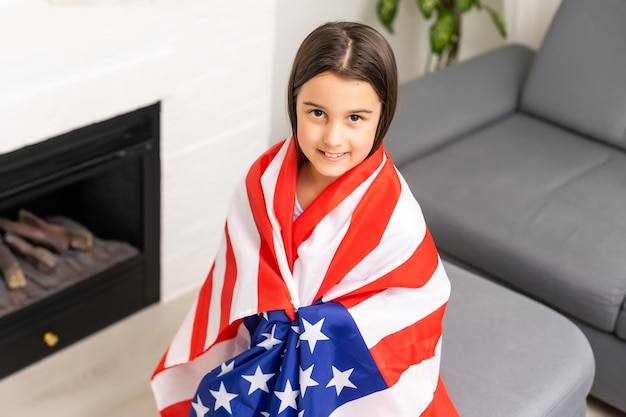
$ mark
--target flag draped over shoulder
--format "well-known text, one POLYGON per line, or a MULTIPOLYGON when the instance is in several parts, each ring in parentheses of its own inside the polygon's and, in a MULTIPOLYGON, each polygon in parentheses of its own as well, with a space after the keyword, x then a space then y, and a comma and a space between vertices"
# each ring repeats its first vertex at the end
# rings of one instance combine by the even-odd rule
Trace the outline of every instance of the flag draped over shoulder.
POLYGON ((450 291, 449 282, 416 200, 382 147, 371 156, 335 181, 294 221, 298 151, 293 137, 273 146, 253 164, 245 180, 236 191, 228 211, 223 241, 200 293, 152 377, 152 387, 160 414, 165 417, 246 416, 400 416, 458 417, 439 376, 442 319, 450 291))

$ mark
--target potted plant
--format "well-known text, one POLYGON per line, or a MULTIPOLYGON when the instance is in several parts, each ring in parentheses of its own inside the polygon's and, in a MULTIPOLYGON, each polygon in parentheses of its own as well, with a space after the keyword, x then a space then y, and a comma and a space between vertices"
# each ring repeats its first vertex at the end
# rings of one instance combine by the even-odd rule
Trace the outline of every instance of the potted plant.
MULTIPOLYGON (((431 61, 432 55, 436 55, 437 59, 435 66, 436 71, 457 61, 461 36, 462 22, 462 15, 474 8, 478 10, 486 10, 489 14, 498 31, 502 37, 506 38, 506 25, 501 16, 492 8, 487 5, 483 5, 480 0, 416 0, 418 8, 422 16, 428 20, 433 18, 430 28, 429 36, 430 40, 430 51, 426 65, 426 72, 431 71, 431 61)), ((384 27, 393 35, 393 29, 392 25, 398 10, 399 0, 379 0, 377 6, 377 15, 384 27)))

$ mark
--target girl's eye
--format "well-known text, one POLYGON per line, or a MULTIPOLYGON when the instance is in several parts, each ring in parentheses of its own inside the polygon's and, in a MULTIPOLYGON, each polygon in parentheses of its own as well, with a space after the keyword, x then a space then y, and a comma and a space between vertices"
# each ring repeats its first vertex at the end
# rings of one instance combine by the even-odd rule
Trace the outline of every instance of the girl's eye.
POLYGON ((356 123, 363 119, 358 115, 350 115, 350 121, 354 123, 356 123))
POLYGON ((320 109, 315 109, 310 112, 315 118, 319 118, 323 117, 324 114, 323 111, 319 110, 320 109))

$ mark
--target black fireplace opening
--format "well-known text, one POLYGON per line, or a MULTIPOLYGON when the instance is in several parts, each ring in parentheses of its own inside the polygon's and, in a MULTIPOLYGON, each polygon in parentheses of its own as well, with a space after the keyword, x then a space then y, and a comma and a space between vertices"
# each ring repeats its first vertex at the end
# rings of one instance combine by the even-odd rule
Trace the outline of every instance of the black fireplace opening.
POLYGON ((160 290, 160 102, 152 105, 39 142, 0 156, 0 263, 0 306, 0 377, 4 377, 89 335, 159 300, 160 290), (77 229, 93 237, 90 247, 49 245, 48 238, 53 242, 72 242, 62 233, 77 229), (28 225, 24 218, 25 212, 40 222, 28 225), (14 278, 22 274, 25 279, 9 282, 9 274, 14 278), (19 242, 30 248, 30 252, 20 250, 19 242), (39 258, 32 256, 36 249, 39 258), (47 239, 37 240, 41 234, 47 239), (14 266, 7 271, 6 264, 14 266))

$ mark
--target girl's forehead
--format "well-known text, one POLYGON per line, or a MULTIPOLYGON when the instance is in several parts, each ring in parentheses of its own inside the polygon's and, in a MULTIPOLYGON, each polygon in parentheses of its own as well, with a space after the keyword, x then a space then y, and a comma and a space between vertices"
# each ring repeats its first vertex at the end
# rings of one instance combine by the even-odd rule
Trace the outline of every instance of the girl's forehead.
POLYGON ((338 107, 353 107, 356 105, 366 105, 372 107, 381 101, 371 84, 366 81, 347 77, 343 77, 332 72, 324 72, 312 78, 302 85, 297 95, 298 102, 303 103, 309 101, 313 101, 316 105, 338 107))
POLYGON ((363 84, 370 85, 370 83, 365 80, 355 78, 339 74, 335 72, 331 71, 326 71, 316 75, 303 84, 303 86, 312 83, 342 84, 360 85, 363 84))

